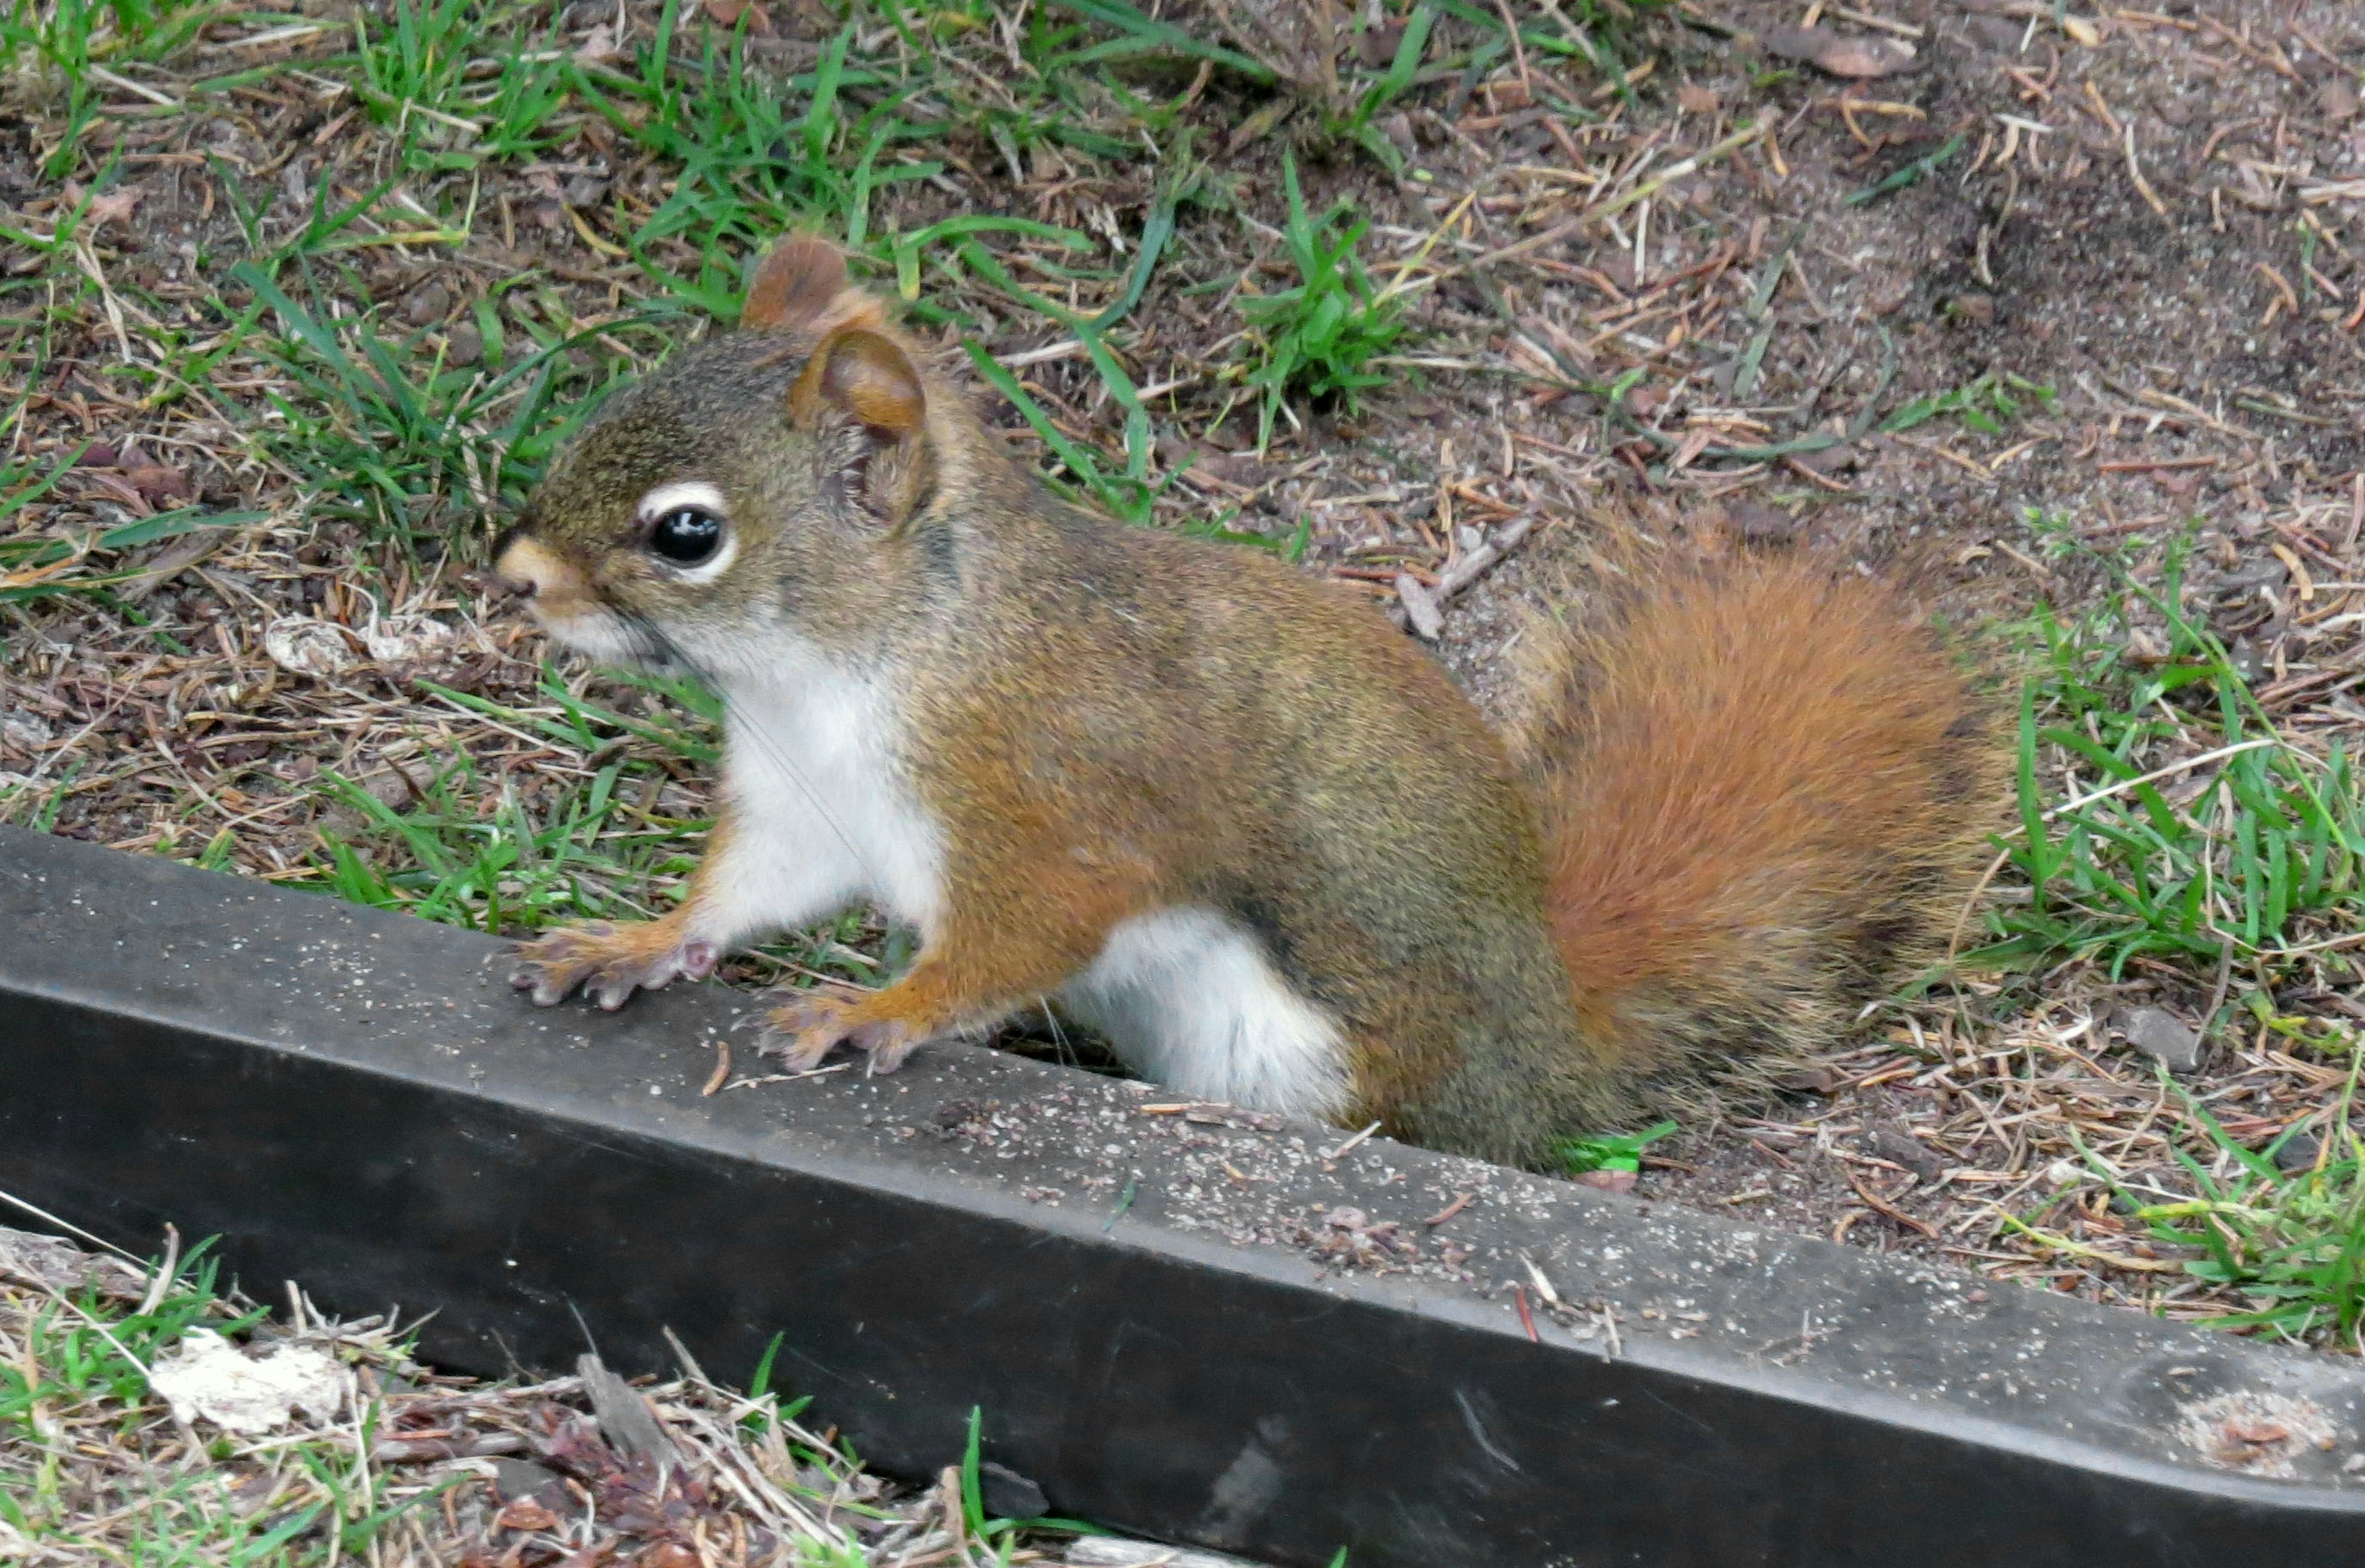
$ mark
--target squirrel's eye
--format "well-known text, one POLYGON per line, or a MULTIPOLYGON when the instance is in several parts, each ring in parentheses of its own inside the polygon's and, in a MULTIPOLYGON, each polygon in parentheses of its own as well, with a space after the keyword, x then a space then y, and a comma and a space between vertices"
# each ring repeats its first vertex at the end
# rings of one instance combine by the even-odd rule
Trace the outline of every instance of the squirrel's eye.
POLYGON ((677 565, 694 566, 714 554, 723 535, 723 521, 711 512, 697 508, 684 507, 667 512, 656 521, 647 538, 648 547, 658 555, 677 565))

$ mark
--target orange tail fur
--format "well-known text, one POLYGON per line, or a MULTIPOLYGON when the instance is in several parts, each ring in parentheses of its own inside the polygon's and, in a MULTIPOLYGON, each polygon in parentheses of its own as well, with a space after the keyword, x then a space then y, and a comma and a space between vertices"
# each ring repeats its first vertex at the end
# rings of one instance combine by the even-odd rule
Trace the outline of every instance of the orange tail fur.
POLYGON ((1857 577, 1834 578, 1805 559, 1717 561, 1649 577, 1602 626, 1548 636, 1534 719, 1513 739, 1534 781, 1552 852, 1550 913, 1571 975, 1584 1048, 1646 1094, 1677 1098, 1708 1077, 1755 1079, 1833 1041, 1909 964, 1933 957, 1974 878, 1987 809, 2004 776, 2002 755, 1966 676, 1888 592, 1857 577))

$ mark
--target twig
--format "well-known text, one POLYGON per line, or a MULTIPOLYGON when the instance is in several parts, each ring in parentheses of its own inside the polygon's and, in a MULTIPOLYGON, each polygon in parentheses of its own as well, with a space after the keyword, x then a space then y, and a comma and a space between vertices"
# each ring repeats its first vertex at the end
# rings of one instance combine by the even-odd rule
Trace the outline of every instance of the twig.
POLYGON ((1436 1215, 1423 1221, 1424 1226, 1432 1228, 1442 1225, 1464 1210, 1473 1200, 1474 1193, 1466 1192, 1457 1193, 1452 1203, 1436 1215))
POLYGON ((1842 1167, 1843 1177, 1868 1206, 1894 1221, 1916 1230, 1933 1241, 1940 1238, 1938 1230, 1929 1223, 1909 1214, 1874 1194, 1849 1170, 1842 1167))
POLYGON ((2134 139, 2134 127, 2131 121, 2123 126, 2123 145, 2128 172, 2138 192, 2157 216, 2164 219, 2169 217, 2169 211, 2141 170, 2137 161, 2134 139))
POLYGON ((0 1203, 5 1203, 95 1246, 103 1249, 144 1270, 147 1266, 144 1260, 109 1241, 61 1218, 39 1207, 4 1190, 0 1190, 0 1203))
MULTIPOLYGON (((2262 737, 2218 748, 2072 799, 2045 812, 2041 820, 2051 822, 2066 812, 2081 809, 2087 805, 2240 753, 2281 744, 2279 737, 2262 737)), ((2026 831, 2023 824, 2016 831, 2026 831)))
POLYGON ((140 96, 160 106, 174 108, 183 107, 181 100, 95 64, 85 64, 84 70, 88 76, 140 96))

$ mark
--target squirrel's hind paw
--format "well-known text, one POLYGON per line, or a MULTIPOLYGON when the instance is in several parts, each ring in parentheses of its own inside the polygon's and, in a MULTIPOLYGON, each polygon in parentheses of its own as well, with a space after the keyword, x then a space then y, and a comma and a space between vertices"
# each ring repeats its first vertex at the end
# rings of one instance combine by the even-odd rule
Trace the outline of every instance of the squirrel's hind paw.
POLYGON ((617 1010, 635 990, 659 990, 676 978, 701 979, 712 972, 719 956, 711 943, 677 940, 659 922, 613 923, 600 921, 582 926, 551 931, 516 946, 511 985, 531 993, 535 1005, 555 1005, 580 986, 585 995, 604 1010, 617 1010))
POLYGON ((820 1064, 835 1046, 844 1043, 868 1053, 869 1073, 878 1074, 894 1071, 919 1041, 908 1025, 899 1021, 861 1018, 862 997, 807 992, 768 1014, 758 1047, 760 1053, 781 1057, 792 1070, 809 1070, 820 1064))

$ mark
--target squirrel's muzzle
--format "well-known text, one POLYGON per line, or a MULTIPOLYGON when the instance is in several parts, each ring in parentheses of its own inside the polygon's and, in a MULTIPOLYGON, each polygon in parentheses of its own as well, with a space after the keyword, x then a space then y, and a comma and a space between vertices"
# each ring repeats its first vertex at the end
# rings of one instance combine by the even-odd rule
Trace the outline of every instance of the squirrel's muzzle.
POLYGON ((512 529, 497 543, 491 573, 502 590, 512 598, 543 602, 584 597, 585 585, 578 571, 558 553, 521 529, 512 529))
POLYGON ((521 546, 529 543, 523 523, 516 523, 502 532, 494 541, 490 553, 492 566, 488 577, 491 588, 506 597, 531 598, 540 585, 530 572, 511 568, 524 566, 522 560, 513 563, 511 558, 521 546))

